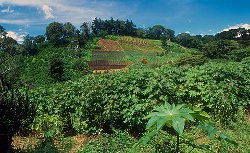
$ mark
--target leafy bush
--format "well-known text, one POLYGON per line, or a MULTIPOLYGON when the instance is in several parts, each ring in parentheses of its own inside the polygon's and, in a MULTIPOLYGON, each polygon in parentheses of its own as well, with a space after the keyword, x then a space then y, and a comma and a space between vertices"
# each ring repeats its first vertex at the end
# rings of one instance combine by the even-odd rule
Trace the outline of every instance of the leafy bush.
POLYGON ((246 49, 236 50, 231 52, 228 56, 229 58, 239 62, 243 59, 249 57, 250 57, 250 48, 244 48, 246 49))
POLYGON ((85 74, 87 74, 91 72, 91 71, 86 61, 83 61, 82 59, 78 59, 74 61, 73 65, 73 69, 80 71, 81 71, 85 74))
MULTIPOLYGON (((169 85, 161 86, 166 80, 166 78, 171 78, 172 73, 165 72, 170 76, 165 78, 152 70, 145 71, 135 71, 131 73, 124 73, 110 74, 98 76, 90 75, 86 76, 82 79, 77 81, 70 81, 63 85, 58 85, 54 87, 43 87, 33 90, 31 100, 39 105, 37 112, 40 116, 44 113, 58 115, 67 120, 66 122, 72 124, 73 129, 79 132, 85 132, 86 130, 109 129, 113 126, 116 127, 138 130, 142 130, 145 125, 145 119, 143 119, 154 105, 171 93, 174 94, 174 91, 168 90, 169 85)), ((172 76, 178 76, 177 74, 172 76)))
POLYGON ((198 67, 186 72, 185 82, 180 88, 182 91, 182 96, 186 101, 202 107, 208 112, 210 112, 215 118, 219 119, 224 122, 236 119, 237 115, 236 115, 240 108, 248 105, 250 100, 249 91, 250 91, 249 68, 248 64, 237 63, 233 62, 221 63, 216 63, 214 62, 198 67))
POLYGON ((201 65, 205 63, 206 61, 207 63, 207 58, 203 56, 205 55, 193 55, 191 56, 186 56, 180 59, 175 62, 175 65, 180 66, 184 65, 188 65, 192 66, 201 65))
POLYGON ((202 50, 208 58, 213 58, 211 59, 218 58, 225 58, 225 55, 236 49, 238 49, 240 48, 239 44, 235 41, 231 40, 220 40, 216 41, 213 41, 208 43, 204 45, 203 44, 202 50))

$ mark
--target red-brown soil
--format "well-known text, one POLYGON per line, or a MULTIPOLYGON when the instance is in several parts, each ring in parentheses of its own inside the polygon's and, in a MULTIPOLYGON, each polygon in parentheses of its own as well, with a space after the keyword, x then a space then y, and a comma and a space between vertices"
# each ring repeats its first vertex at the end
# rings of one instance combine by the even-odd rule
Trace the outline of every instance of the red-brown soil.
POLYGON ((97 45, 102 47, 102 49, 98 49, 98 51, 123 51, 123 49, 117 41, 106 39, 100 39, 97 43, 97 45))

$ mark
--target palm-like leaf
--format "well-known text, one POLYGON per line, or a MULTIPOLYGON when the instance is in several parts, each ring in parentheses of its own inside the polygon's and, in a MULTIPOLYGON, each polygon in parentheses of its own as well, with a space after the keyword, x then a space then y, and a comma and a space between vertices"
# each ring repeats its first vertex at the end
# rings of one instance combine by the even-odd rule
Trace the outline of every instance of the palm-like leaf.
POLYGON ((169 127, 171 127, 180 135, 182 134, 184 129, 185 123, 187 120, 193 121, 194 119, 192 115, 194 112, 190 109, 186 107, 182 104, 183 105, 177 105, 173 104, 166 103, 163 105, 155 108, 152 113, 147 117, 150 118, 147 124, 146 129, 151 129, 154 125, 158 131, 163 128, 162 127, 166 125, 169 127))

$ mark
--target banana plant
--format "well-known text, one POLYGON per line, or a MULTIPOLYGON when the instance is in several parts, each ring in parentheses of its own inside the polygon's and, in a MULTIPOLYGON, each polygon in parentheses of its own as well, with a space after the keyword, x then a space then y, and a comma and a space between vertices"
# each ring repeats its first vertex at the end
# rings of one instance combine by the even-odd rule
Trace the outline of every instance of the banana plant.
MULTIPOLYGON (((205 112, 198 108, 193 108, 189 105, 181 104, 177 105, 173 104, 170 104, 166 102, 165 104, 157 107, 153 110, 151 114, 150 114, 145 118, 149 118, 149 120, 146 126, 146 130, 148 130, 148 134, 143 137, 139 140, 139 143, 144 144, 145 144, 151 140, 156 134, 166 126, 173 129, 177 138, 176 143, 176 152, 179 153, 180 151, 180 137, 183 133, 184 131, 185 123, 189 122, 193 122, 196 120, 200 121, 202 123, 199 127, 207 132, 210 137, 212 137, 219 131, 215 129, 217 128, 211 128, 213 127, 206 123, 206 122, 209 117, 209 115, 205 112)), ((228 142, 235 144, 238 144, 231 138, 230 138, 224 134, 220 133, 222 134, 219 134, 220 138, 228 142)))

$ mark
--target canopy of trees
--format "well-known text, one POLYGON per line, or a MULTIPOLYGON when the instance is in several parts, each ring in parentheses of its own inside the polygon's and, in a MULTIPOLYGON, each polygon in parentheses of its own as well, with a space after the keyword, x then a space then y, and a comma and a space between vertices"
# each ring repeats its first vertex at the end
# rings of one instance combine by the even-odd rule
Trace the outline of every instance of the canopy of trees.
MULTIPOLYGON (((174 41, 179 44, 185 47, 191 48, 195 48, 203 52, 208 56, 212 58, 219 57, 223 54, 227 54, 234 49, 246 47, 250 45, 250 30, 242 28, 236 29, 232 29, 228 31, 224 31, 215 35, 204 35, 206 36, 199 35, 193 36, 187 33, 182 33, 176 36, 175 35, 175 31, 166 28, 162 25, 157 25, 147 28, 136 27, 132 20, 116 20, 112 18, 104 20, 99 18, 95 18, 92 22, 83 22, 78 30, 72 23, 68 22, 64 23, 52 22, 47 26, 45 35, 40 35, 33 37, 28 35, 25 37, 22 45, 18 44, 16 40, 6 36, 5 29, 0 25, 0 50, 8 53, 12 55, 20 54, 24 54, 33 55, 37 53, 38 49, 37 45, 40 44, 46 45, 44 42, 48 42, 54 46, 65 46, 69 45, 73 46, 84 47, 87 41, 91 40, 95 37, 103 37, 107 35, 111 35, 132 36, 141 38, 156 39, 161 39, 163 43, 164 48, 167 48, 167 41, 174 41)), ((40 49, 42 46, 40 45, 40 49)))

